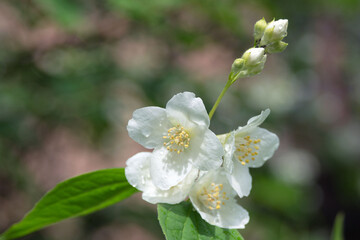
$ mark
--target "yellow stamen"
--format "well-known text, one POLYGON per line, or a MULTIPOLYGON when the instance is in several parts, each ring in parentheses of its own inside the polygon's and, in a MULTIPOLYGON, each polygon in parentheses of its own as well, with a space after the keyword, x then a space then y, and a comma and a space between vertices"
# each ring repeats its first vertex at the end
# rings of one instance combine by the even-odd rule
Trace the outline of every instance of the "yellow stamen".
POLYGON ((177 126, 171 128, 166 132, 168 132, 167 136, 163 136, 163 139, 165 139, 164 146, 167 146, 166 149, 171 152, 175 152, 179 154, 188 148, 190 143, 190 136, 186 130, 185 131, 184 127, 178 124, 177 126))
POLYGON ((208 209, 212 210, 216 210, 220 209, 222 205, 225 205, 225 201, 229 199, 226 195, 226 193, 223 189, 223 184, 218 184, 212 183, 207 187, 203 187, 201 192, 200 194, 200 198, 203 203, 208 209))
POLYGON ((261 139, 253 139, 252 140, 250 136, 246 136, 242 138, 236 138, 236 151, 235 153, 238 160, 240 161, 242 165, 247 165, 245 164, 250 162, 249 158, 245 160, 243 159, 252 156, 250 160, 255 160, 254 156, 255 156, 259 154, 258 150, 260 150, 260 146, 258 145, 261 141, 261 139))

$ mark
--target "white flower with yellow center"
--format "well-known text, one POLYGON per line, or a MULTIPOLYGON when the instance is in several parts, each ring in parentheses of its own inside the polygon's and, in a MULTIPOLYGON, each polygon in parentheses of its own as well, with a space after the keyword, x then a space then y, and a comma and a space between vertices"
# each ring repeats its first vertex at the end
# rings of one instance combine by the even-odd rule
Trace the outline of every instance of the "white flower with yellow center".
POLYGON ((212 170, 206 173, 195 183, 190 192, 189 196, 194 207, 199 213, 204 220, 213 225, 224 228, 236 229, 243 228, 249 221, 249 216, 247 211, 239 205, 239 198, 237 194, 229 183, 226 177, 226 173, 223 168, 218 168, 220 169, 212 170))
POLYGON ((202 100, 200 98, 196 98, 194 93, 185 92, 176 95, 170 99, 165 108, 153 107, 147 107, 136 110, 133 114, 133 118, 129 122, 127 128, 130 137, 145 147, 154 150, 150 160, 150 172, 151 178, 155 186, 163 190, 167 190, 181 182, 193 167, 205 171, 218 168, 222 163, 223 149, 221 143, 213 132, 209 130, 210 120, 202 100))
POLYGON ((225 152, 224 159, 224 168, 228 174, 228 180, 240 197, 249 195, 251 188, 251 176, 249 173, 249 167, 255 168, 260 167, 265 163, 265 161, 272 157, 279 145, 279 140, 277 136, 265 129, 258 127, 267 117, 270 113, 269 109, 264 110, 261 114, 250 119, 245 127, 240 127, 236 130, 229 133, 218 136, 224 147, 225 152))
POLYGON ((167 190, 162 190, 158 188, 154 185, 150 175, 150 162, 152 153, 146 152, 141 152, 128 159, 126 163, 125 174, 128 181, 132 186, 143 192, 142 197, 144 200, 153 204, 160 203, 176 204, 182 201, 187 197, 190 190, 195 180, 198 175, 199 170, 195 169, 192 169, 183 181, 167 190))

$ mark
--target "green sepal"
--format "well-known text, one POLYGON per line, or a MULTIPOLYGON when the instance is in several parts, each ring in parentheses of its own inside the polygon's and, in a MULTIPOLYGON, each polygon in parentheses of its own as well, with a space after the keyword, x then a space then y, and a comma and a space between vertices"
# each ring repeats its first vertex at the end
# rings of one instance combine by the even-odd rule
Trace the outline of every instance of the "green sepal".
POLYGON ((274 53, 278 53, 284 51, 287 47, 288 45, 289 44, 282 41, 278 41, 276 42, 275 42, 267 46, 266 46, 265 50, 266 52, 271 54, 274 53))

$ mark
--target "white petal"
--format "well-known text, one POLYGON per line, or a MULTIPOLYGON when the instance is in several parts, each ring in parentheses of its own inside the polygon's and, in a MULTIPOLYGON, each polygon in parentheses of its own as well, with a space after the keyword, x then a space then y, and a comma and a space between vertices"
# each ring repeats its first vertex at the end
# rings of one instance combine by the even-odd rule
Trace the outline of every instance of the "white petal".
POLYGON ((239 127, 237 131, 243 133, 252 131, 255 128, 262 124, 269 115, 270 113, 270 109, 266 109, 259 114, 261 115, 255 116, 253 117, 248 120, 247 125, 243 127, 239 127))
POLYGON ((224 157, 224 162, 223 166, 227 174, 227 177, 230 184, 240 197, 247 196, 249 195, 251 188, 252 179, 247 167, 243 166, 240 162, 234 155, 236 148, 235 142, 234 131, 227 136, 224 147, 225 154, 224 157))
POLYGON ((154 204, 159 203, 163 203, 174 204, 178 203, 182 201, 187 197, 190 190, 199 172, 197 169, 192 169, 182 182, 168 190, 162 190, 158 188, 154 185, 152 180, 150 176, 150 162, 152 153, 146 152, 142 152, 135 155, 127 160, 127 165, 125 169, 125 174, 127 179, 130 184, 138 189, 138 190, 143 191, 142 197, 144 200, 154 204))
POLYGON ((155 149, 152 155, 151 160, 151 165, 150 169, 151 177, 153 181, 154 185, 162 190, 167 190, 176 185, 183 180, 190 171, 192 169, 191 162, 185 157, 186 155, 182 153, 178 154, 177 153, 168 151, 165 147, 158 148, 160 149, 155 149))
POLYGON ((147 188, 147 190, 142 194, 143 199, 149 202, 154 204, 158 203, 162 203, 175 204, 179 203, 184 200, 188 195, 191 188, 195 180, 198 175, 198 170, 194 169, 185 177, 185 179, 175 186, 170 188, 169 190, 162 190, 158 188, 156 188, 152 183, 152 188, 147 188))
POLYGON ((209 126, 210 122, 208 115, 202 100, 200 98, 196 98, 194 93, 188 92, 183 92, 185 93, 180 93, 176 95, 170 99, 166 106, 166 110, 169 118, 173 125, 180 124, 187 129, 191 129, 197 126, 202 126, 207 128, 209 126))
MULTIPOLYGON (((252 139, 261 139, 260 143, 258 143, 259 149, 257 150, 258 154, 259 155, 252 156, 254 159, 245 164, 246 167, 255 167, 253 168, 261 167, 265 162, 267 160, 271 158, 276 150, 278 149, 279 145, 279 138, 273 133, 272 133, 265 129, 261 128, 257 128, 251 132, 248 136, 252 139)), ((234 161, 238 160, 237 159, 236 152, 234 155, 234 161)))
POLYGON ((133 118, 129 120, 127 127, 128 132, 130 137, 142 145, 147 148, 154 148, 157 146, 161 145, 164 141, 163 137, 167 131, 170 127, 170 123, 168 121, 166 111, 165 109, 157 107, 146 107, 135 110, 133 114, 133 118))
MULTIPOLYGON (((194 207, 199 213, 204 220, 211 224, 224 228, 230 228, 234 229, 240 228, 244 228, 246 223, 249 221, 249 216, 246 210, 241 207, 238 202, 239 198, 236 196, 236 192, 232 189, 228 182, 226 178, 226 172, 220 169, 210 171, 199 179, 194 185, 189 194, 191 202, 192 202, 194 207), (204 203, 202 197, 203 189, 207 189, 213 182, 216 185, 223 184, 223 192, 226 192, 226 195, 229 199, 222 201, 226 204, 221 204, 220 209, 214 209, 210 210, 204 203)), ((221 197, 222 193, 219 194, 221 197)))
POLYGON ((219 140, 214 133, 210 130, 206 130, 201 142, 198 147, 196 143, 192 143, 191 153, 193 160, 194 166, 201 170, 208 170, 215 169, 221 166, 222 162, 222 157, 224 154, 223 148, 219 140))
POLYGON ((134 187, 143 192, 146 188, 146 183, 147 183, 150 176, 149 167, 150 169, 150 159, 151 153, 149 152, 141 152, 136 154, 127 160, 125 170, 125 175, 129 183, 134 187))
POLYGON ((215 225, 223 228, 236 229, 244 229, 246 224, 248 223, 250 219, 249 216, 248 212, 237 202, 241 200, 238 198, 236 198, 232 200, 234 201, 229 202, 226 207, 222 207, 221 212, 219 216, 219 224, 213 224, 215 225))
POLYGON ((235 131, 233 131, 225 138, 224 147, 224 162, 223 166, 227 173, 231 174, 233 170, 233 159, 234 153, 236 149, 235 142, 235 131))
POLYGON ((233 170, 231 174, 227 174, 228 179, 230 184, 237 193, 239 197, 247 196, 251 193, 250 192, 252 185, 252 178, 249 172, 249 169, 241 164, 240 161, 234 161, 233 164, 233 170))

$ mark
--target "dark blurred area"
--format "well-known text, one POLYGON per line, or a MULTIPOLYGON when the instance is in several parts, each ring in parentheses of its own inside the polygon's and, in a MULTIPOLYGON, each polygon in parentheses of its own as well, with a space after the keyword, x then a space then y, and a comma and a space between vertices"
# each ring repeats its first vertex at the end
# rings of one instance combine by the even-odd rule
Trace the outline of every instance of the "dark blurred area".
MULTIPOLYGON (((277 240, 286 239, 321 240, 329 239, 336 214, 343 211, 345 215, 345 240, 360 239, 360 67, 360 4, 359 0, 275 1, 265 0, 245 1, 225 0, 221 1, 141 0, 1 0, 0 5, 0 232, 19 220, 44 193, 65 179, 90 171, 112 167, 123 167, 130 156, 144 149, 127 136, 126 125, 134 110, 140 107, 155 105, 163 107, 173 94, 190 90, 203 99, 209 111, 225 84, 232 62, 253 44, 252 34, 253 24, 264 16, 268 20, 285 18, 289 20, 288 37, 284 40, 290 44, 284 53, 269 56, 263 72, 252 78, 239 80, 227 93, 212 120, 211 129, 219 135, 246 124, 246 120, 268 107, 273 111, 262 126, 279 135, 281 145, 275 156, 259 169, 251 169, 253 187, 250 197, 242 199, 251 219, 245 230, 240 231, 246 240, 277 240)), ((68 220, 23 238, 29 240, 86 239, 94 240, 137 239, 164 239, 157 221, 156 207, 143 201, 139 193, 130 198, 111 207, 85 217, 68 220)))

